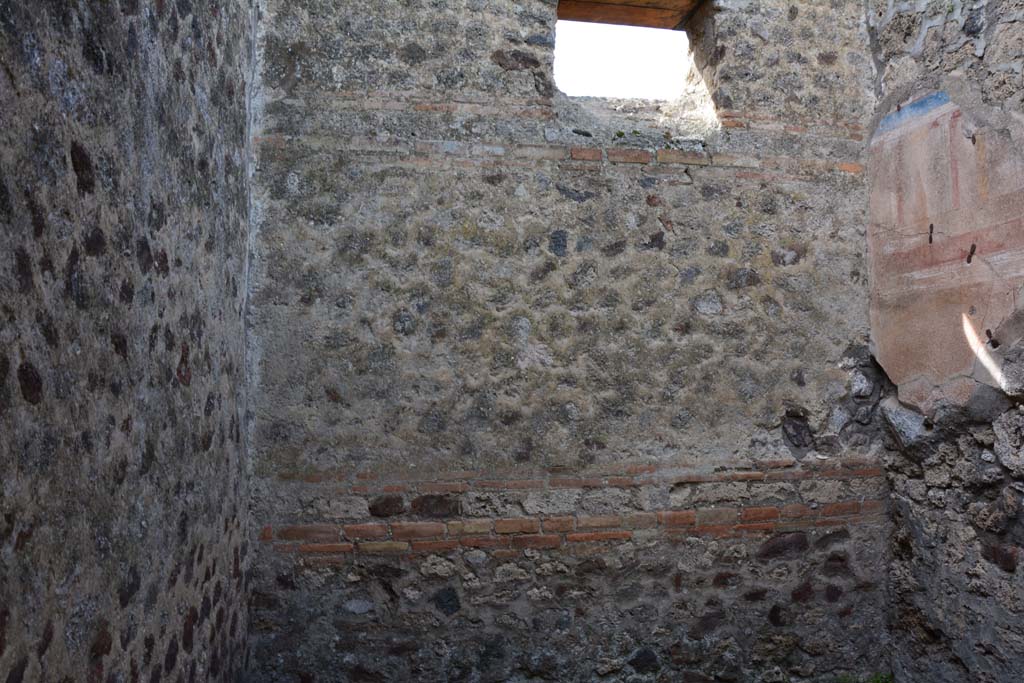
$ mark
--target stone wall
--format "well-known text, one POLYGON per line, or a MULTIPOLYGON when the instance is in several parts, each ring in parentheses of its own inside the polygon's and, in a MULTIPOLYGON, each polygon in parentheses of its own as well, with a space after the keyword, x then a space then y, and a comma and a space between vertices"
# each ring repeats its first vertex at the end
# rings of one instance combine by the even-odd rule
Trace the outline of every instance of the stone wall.
POLYGON ((248 496, 243 432, 245 385, 243 329, 248 222, 248 97, 253 69, 253 8, 251 2, 199 0, 0 0, 0 472, 0 679, 10 683, 49 681, 230 680, 243 670, 247 652, 248 496))
POLYGON ((922 412, 889 401, 884 408, 895 437, 888 463, 896 528, 891 573, 893 665, 898 681, 1009 681, 1024 676, 1020 558, 1023 539, 1019 511, 1024 484, 1021 466, 1021 417, 1003 392, 1019 397, 1020 301, 1020 188, 1024 185, 1021 116, 1024 7, 1013 1, 963 2, 946 3, 869 3, 869 17, 879 67, 880 123, 871 145, 871 218, 873 335, 877 356, 899 386, 899 397, 922 412))
POLYGON ((929 2, 708 1, 688 25, 694 60, 686 99, 664 104, 565 98, 552 84, 555 0, 290 1, 134 0, 0 0, 0 308, 0 681, 253 680, 257 681, 508 680, 858 681, 893 670, 898 681, 1007 681, 1022 677, 1021 497, 1024 492, 1020 289, 1024 9, 1017 0, 929 2))
POLYGON ((886 492, 878 455, 883 440, 877 405, 891 389, 867 353, 866 188, 862 153, 875 105, 874 63, 860 3, 722 1, 698 16, 691 32, 699 70, 718 109, 712 130, 666 106, 661 111, 570 100, 553 89, 551 74, 556 2, 481 0, 356 4, 294 0, 268 3, 260 49, 265 98, 256 186, 258 213, 249 340, 254 372, 254 515, 262 529, 252 609, 257 680, 655 680, 831 680, 885 672, 886 492))

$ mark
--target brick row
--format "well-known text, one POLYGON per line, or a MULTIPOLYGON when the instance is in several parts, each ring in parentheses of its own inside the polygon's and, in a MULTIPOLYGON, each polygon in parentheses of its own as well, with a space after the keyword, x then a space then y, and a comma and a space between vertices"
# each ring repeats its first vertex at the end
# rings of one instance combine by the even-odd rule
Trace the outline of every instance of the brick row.
POLYGON ((501 160, 505 163, 545 161, 590 164, 660 165, 693 167, 702 166, 747 169, 785 169, 804 174, 838 173, 861 174, 865 169, 859 161, 849 160, 836 162, 813 158, 798 158, 774 156, 757 157, 727 153, 709 154, 705 151, 617 146, 569 146, 557 144, 514 144, 460 141, 456 140, 390 140, 382 142, 366 138, 345 138, 314 136, 303 136, 296 138, 265 137, 260 139, 260 144, 279 147, 286 143, 299 147, 315 149, 342 149, 350 153, 362 153, 375 155, 392 154, 397 159, 429 159, 433 158, 501 160))
POLYGON ((274 545, 277 552, 307 554, 446 552, 460 548, 501 549, 555 549, 567 544, 595 542, 618 542, 630 540, 637 531, 661 529, 670 535, 701 535, 717 537, 733 537, 876 520, 883 516, 886 502, 879 500, 833 502, 817 507, 801 504, 774 506, 720 507, 628 513, 619 515, 590 515, 495 518, 464 518, 433 522, 401 521, 338 525, 321 524, 266 526, 259 533, 260 542, 274 545))

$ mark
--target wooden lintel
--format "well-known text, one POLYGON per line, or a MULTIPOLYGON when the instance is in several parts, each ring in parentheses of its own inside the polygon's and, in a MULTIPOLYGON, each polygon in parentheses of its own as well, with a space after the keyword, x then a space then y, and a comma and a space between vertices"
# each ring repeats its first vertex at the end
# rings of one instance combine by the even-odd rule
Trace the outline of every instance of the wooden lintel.
POLYGON ((558 18, 565 20, 626 25, 666 29, 679 29, 684 20, 690 16, 702 0, 560 0, 558 7, 558 18))
POLYGON ((677 10, 627 5, 620 5, 580 0, 560 0, 558 7, 558 18, 564 20, 625 25, 665 29, 676 29, 687 15, 677 10))

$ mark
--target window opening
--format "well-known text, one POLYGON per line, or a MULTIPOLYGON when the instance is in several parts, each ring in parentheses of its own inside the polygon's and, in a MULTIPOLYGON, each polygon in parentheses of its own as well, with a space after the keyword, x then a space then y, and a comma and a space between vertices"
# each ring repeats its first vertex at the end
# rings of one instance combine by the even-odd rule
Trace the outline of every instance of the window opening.
POLYGON ((687 34, 683 31, 631 26, 559 20, 556 25, 556 40, 554 62, 554 78, 559 89, 568 96, 658 100, 675 100, 685 95, 691 63, 687 34))

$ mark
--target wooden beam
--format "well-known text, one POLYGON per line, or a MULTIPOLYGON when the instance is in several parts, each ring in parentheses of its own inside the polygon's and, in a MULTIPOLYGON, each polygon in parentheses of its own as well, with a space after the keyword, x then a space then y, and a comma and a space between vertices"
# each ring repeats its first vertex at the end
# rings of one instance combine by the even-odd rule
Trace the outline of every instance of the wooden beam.
POLYGON ((579 0, 559 0, 557 19, 667 29, 675 29, 688 14, 678 10, 579 0))
POLYGON ((702 0, 560 0, 558 7, 558 19, 591 22, 669 29, 676 29, 696 8, 702 0))
POLYGON ((590 2, 598 4, 640 7, 671 10, 686 13, 690 12, 699 4, 700 0, 576 0, 582 2, 590 2))

